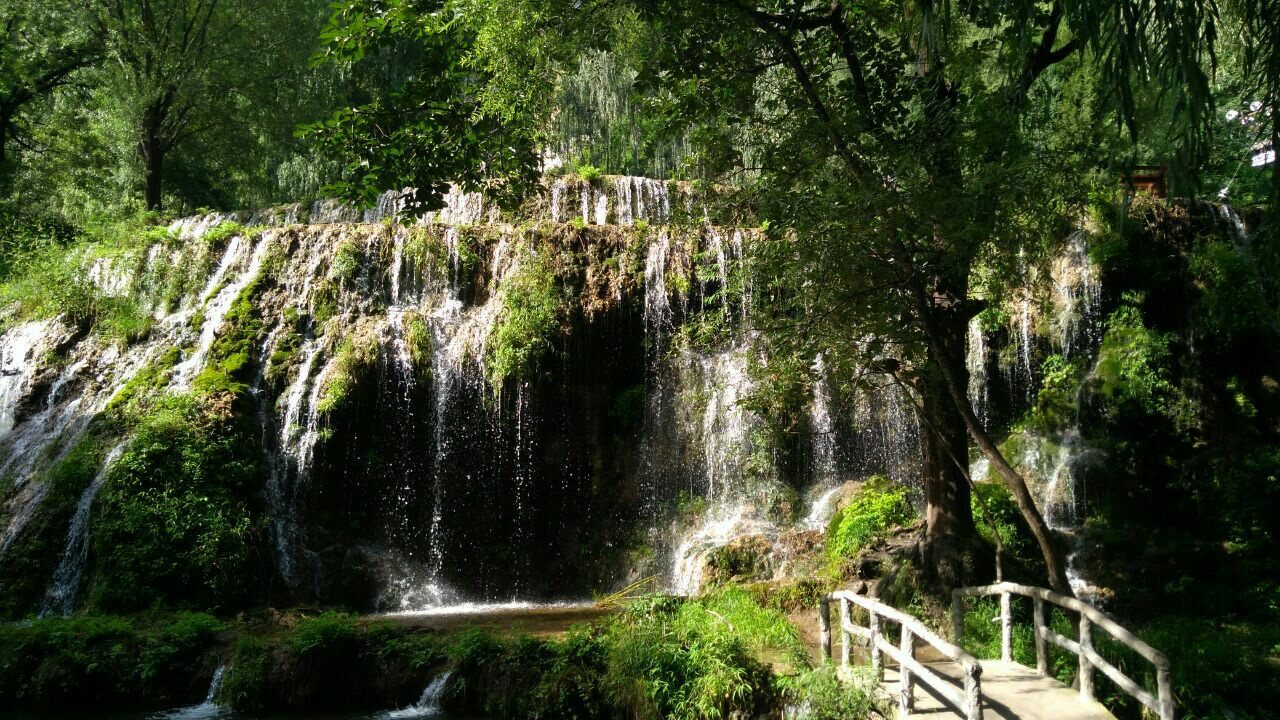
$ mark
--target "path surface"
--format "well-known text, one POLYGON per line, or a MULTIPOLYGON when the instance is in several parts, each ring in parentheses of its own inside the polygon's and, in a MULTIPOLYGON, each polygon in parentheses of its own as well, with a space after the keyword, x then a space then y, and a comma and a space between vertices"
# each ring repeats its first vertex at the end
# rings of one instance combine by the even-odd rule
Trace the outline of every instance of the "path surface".
MULTIPOLYGON (((982 660, 981 686, 983 698, 984 720, 1115 720, 1114 716, 1097 702, 1081 702, 1079 691, 1069 688, 1053 678, 1040 677, 1033 670, 1018 664, 994 660, 982 660)), ((963 717, 932 695, 927 685, 916 682, 915 709, 911 716, 942 720, 963 717)), ((961 687, 960 665, 954 662, 928 662, 927 667, 957 687, 961 687)), ((895 709, 897 705, 899 682, 897 667, 886 666, 884 680, 880 687, 895 709)))

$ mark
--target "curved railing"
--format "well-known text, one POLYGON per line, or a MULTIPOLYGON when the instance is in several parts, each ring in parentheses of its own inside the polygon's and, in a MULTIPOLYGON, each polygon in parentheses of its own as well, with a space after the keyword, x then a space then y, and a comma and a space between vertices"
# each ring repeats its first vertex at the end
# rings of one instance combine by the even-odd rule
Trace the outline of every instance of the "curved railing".
POLYGON ((1034 602, 1033 617, 1037 672, 1042 676, 1048 674, 1047 642, 1051 642, 1077 655, 1079 664, 1078 676, 1081 698, 1086 701, 1094 701, 1093 670, 1099 669, 1119 687, 1141 702, 1162 720, 1174 720, 1175 711, 1171 688, 1170 666, 1167 657, 1125 629, 1104 613, 1081 601, 1041 588, 1005 582, 993 585, 955 589, 952 594, 952 612, 953 634, 958 642, 963 634, 964 597, 999 595, 1001 603, 1001 647, 1003 661, 1012 662, 1012 631, 1011 598, 1015 594, 1032 598, 1034 602), (1153 695, 1099 655, 1093 647, 1092 630, 1094 626, 1103 629, 1115 639, 1146 659, 1156 668, 1157 694, 1153 695), (1067 638, 1051 630, 1045 623, 1044 605, 1045 601, 1079 614, 1078 641, 1067 638))
POLYGON ((822 650, 825 658, 830 659, 832 654, 831 641, 830 604, 834 599, 840 606, 841 668, 849 667, 853 635, 866 639, 870 649, 872 667, 878 681, 883 680, 883 653, 899 663, 899 706, 903 718, 914 710, 914 684, 918 679, 968 720, 981 720, 983 716, 980 680, 982 669, 978 661, 959 647, 937 636, 918 619, 873 599, 846 591, 837 591, 819 600, 819 607, 822 650), (963 679, 963 690, 957 688, 915 659, 915 638, 920 638, 935 648, 938 652, 961 666, 963 679), (884 620, 900 625, 900 643, 895 646, 884 638, 882 628, 884 620), (866 610, 869 618, 868 628, 852 624, 851 605, 856 605, 866 610))

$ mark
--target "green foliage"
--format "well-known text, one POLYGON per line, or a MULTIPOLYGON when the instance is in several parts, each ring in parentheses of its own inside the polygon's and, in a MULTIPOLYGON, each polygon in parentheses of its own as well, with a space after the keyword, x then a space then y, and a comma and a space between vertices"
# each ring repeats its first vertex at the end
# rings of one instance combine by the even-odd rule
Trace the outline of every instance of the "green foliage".
MULTIPOLYGON (((1202 615, 1188 616, 1170 614, 1137 629, 1135 634, 1168 655, 1173 675, 1173 692, 1181 716, 1193 720, 1227 718, 1261 720, 1272 714, 1277 702, 1276 664, 1280 656, 1280 623, 1274 620, 1252 623, 1239 620, 1206 620, 1202 615)), ((1102 649, 1103 656, 1153 693, 1156 686, 1150 663, 1116 643, 1107 643, 1102 649)), ((1136 716, 1140 709, 1135 701, 1107 683, 1101 694, 1120 716, 1136 716)))
POLYGON ((316 412, 322 415, 329 415, 341 409, 349 401, 365 373, 377 362, 377 345, 367 339, 358 339, 347 336, 338 348, 331 370, 325 375, 324 382, 316 406, 316 412))
POLYGON ((554 347, 554 342, 560 330, 563 309, 561 293, 552 264, 547 254, 526 249, 521 256, 519 267, 502 279, 498 287, 502 308, 486 347, 486 371, 490 383, 496 392, 507 378, 530 378, 537 370, 538 364, 554 347))
POLYGON ((233 221, 226 221, 220 223, 216 226, 208 231, 202 236, 202 240, 214 248, 223 248, 234 237, 248 234, 248 230, 244 226, 237 222, 233 221))
POLYGON ((854 494, 852 498, 833 515, 827 530, 827 552, 829 560, 833 565, 856 556, 859 550, 891 528, 909 523, 917 516, 908 498, 906 488, 892 485, 886 478, 877 477, 869 480, 854 494))
POLYGON ((1162 414, 1172 412, 1170 403, 1174 388, 1169 378, 1170 348, 1171 336, 1146 327, 1138 308, 1130 303, 1118 308, 1107 320, 1107 329, 1100 348, 1095 373, 1099 392, 1113 402, 1131 402, 1152 414, 1162 414))
MULTIPOLYGON (((960 645, 978 659, 997 659, 1001 657, 1000 599, 988 596, 966 600, 966 612, 960 645)), ((1034 668, 1036 664, 1034 637, 1032 630, 1031 601, 1015 596, 1011 606, 1013 621, 1012 645, 1014 662, 1034 668)), ((1077 668, 1075 654, 1049 643, 1049 674, 1070 686, 1077 668)), ((1073 622, 1064 611, 1046 602, 1046 620, 1051 630, 1071 639, 1076 636, 1073 622)))
POLYGON ((118 296, 105 294, 88 276, 87 266, 100 257, 110 257, 119 251, 90 246, 71 248, 50 244, 31 251, 13 264, 9 280, 0 282, 0 307, 8 306, 14 309, 14 317, 24 319, 41 319, 61 316, 69 322, 94 329, 103 336, 121 343, 130 344, 142 340, 149 334, 153 321, 133 295, 118 296))
POLYGON ((855 668, 853 679, 839 678, 835 665, 827 663, 794 677, 785 678, 784 689, 799 702, 795 720, 843 720, 874 717, 873 713, 876 709, 873 697, 875 681, 868 668, 855 668))
POLYGON ((218 703, 242 710, 253 710, 261 708, 268 688, 272 660, 269 649, 264 641, 252 635, 244 634, 238 640, 232 660, 224 674, 222 684, 215 699, 218 703))
POLYGON ((322 37, 327 46, 315 57, 315 64, 332 63, 346 71, 394 49, 410 48, 413 67, 399 74, 371 99, 337 110, 327 120, 303 128, 308 137, 344 163, 341 180, 330 187, 343 197, 371 205, 383 190, 408 186, 417 188, 410 212, 440 209, 450 180, 470 189, 483 189, 511 206, 537 181, 537 120, 549 116, 548 94, 534 91, 528 80, 546 71, 555 51, 551 44, 534 52, 525 42, 538 18, 508 5, 447 2, 427 13, 410 1, 343 0, 337 4, 322 37))
POLYGON ((1078 413, 1077 397, 1083 372, 1079 361, 1068 361, 1063 355, 1054 354, 1047 357, 1042 364, 1041 371, 1042 381, 1036 397, 1036 403, 1027 420, 1026 427, 1042 434, 1050 435, 1072 425, 1078 413))
POLYGON ((259 549, 264 531, 248 500, 258 491, 261 475, 257 436, 248 425, 234 421, 217 398, 176 395, 161 399, 138 424, 130 444, 110 470, 91 520, 91 549, 95 562, 90 603, 97 608, 128 611, 157 605, 227 609, 242 607, 261 598, 265 569, 259 549))
POLYGON ((971 503, 974 520, 980 535, 994 544, 994 536, 992 528, 986 523, 979 502, 983 502, 999 533, 1007 554, 1013 558, 1028 562, 1039 562, 1038 549, 1034 538, 1022 514, 1008 489, 1003 483, 977 481, 974 486, 975 492, 971 494, 971 503))
POLYGON ((334 652, 351 651, 356 644, 360 634, 355 615, 330 611, 315 617, 305 619, 298 623, 290 640, 292 650, 300 655, 316 652, 334 652))
POLYGON ((364 260, 364 253, 355 241, 350 239, 343 239, 337 246, 332 256, 329 274, 329 279, 340 284, 352 281, 363 264, 364 260))
MULTIPOLYGON (((693 718, 722 717, 736 710, 752 715, 773 693, 768 672, 748 653, 747 647, 728 618, 722 617, 708 605, 660 599, 638 602, 620 616, 607 632, 607 667, 600 684, 607 699, 639 718, 693 718)), ((756 642, 773 642, 772 624, 744 613, 737 618, 756 630, 756 642)), ((731 608, 737 599, 728 602, 710 601, 718 609, 731 608)))
POLYGON ((1257 262, 1226 242, 1218 240, 1203 243, 1194 248, 1188 258, 1188 269, 1199 294, 1193 307, 1194 320, 1200 331, 1211 335, 1234 349, 1266 332, 1263 328, 1274 325, 1275 319, 1271 317, 1262 292, 1262 283, 1257 262))
POLYGON ((209 615, 181 613, 173 616, 145 617, 130 619, 112 617, 42 618, 26 623, 0 626, 0 707, 71 707, 98 708, 111 705, 182 704, 194 701, 212 670, 211 654, 216 636, 225 626, 209 615))
POLYGON ((576 174, 584 181, 591 184, 598 184, 602 179, 604 174, 601 169, 591 164, 584 163, 577 166, 575 170, 576 174))

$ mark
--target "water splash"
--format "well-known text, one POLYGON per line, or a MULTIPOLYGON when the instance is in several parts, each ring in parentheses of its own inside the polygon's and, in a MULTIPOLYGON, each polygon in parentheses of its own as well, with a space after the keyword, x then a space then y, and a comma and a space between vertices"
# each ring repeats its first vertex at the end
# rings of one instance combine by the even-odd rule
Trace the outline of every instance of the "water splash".
POLYGON ((383 716, 389 720, 410 720, 415 719, 428 720, 444 716, 440 703, 452 673, 450 670, 445 670, 433 679, 429 685, 425 688, 418 702, 412 706, 388 712, 383 716))
POLYGON ((232 713, 228 709, 216 704, 215 699, 222 685, 223 679, 227 666, 221 664, 214 672, 205 700, 200 704, 168 711, 156 713, 150 716, 151 720, 212 720, 232 717, 232 713))

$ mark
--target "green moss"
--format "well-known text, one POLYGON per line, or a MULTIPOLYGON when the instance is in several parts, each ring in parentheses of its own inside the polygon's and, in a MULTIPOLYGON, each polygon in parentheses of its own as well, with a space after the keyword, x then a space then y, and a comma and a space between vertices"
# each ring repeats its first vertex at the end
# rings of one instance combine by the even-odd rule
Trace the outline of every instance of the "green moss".
POLYGON ((91 547, 95 565, 89 604, 105 610, 130 610, 158 606, 232 609, 260 600, 268 567, 260 545, 264 538, 262 518, 252 510, 251 500, 261 487, 259 440, 251 424, 236 417, 222 396, 177 395, 163 397, 139 422, 128 447, 110 470, 91 519, 91 547))
POLYGON ((263 331, 262 315, 255 302, 268 282, 260 276, 247 284, 233 302, 224 317, 220 331, 210 349, 207 368, 194 380, 194 387, 203 394, 228 394, 241 401, 247 400, 248 383, 252 381, 254 361, 257 356, 257 343, 263 331))
POLYGON ((338 243, 332 257, 328 276, 330 280, 340 283, 346 283, 354 279, 364 263, 364 251, 354 240, 344 239, 338 243))
POLYGON ((330 415, 342 408, 346 404, 361 381, 362 376, 377 363, 377 344, 366 339, 358 340, 347 336, 338 348, 331 370, 326 374, 316 405, 316 412, 322 415, 330 415))
POLYGON ((496 392, 507 378, 526 378, 532 376, 543 357, 553 349, 555 339, 560 330, 562 301, 554 270, 544 253, 534 253, 526 248, 518 268, 503 279, 498 289, 502 302, 502 308, 486 348, 486 365, 489 382, 496 392))
POLYGON ((893 527, 905 524, 913 520, 916 514, 908 499, 906 488, 892 485, 886 478, 876 477, 867 481, 856 493, 851 500, 836 512, 830 522, 827 535, 827 550, 829 561, 834 564, 855 556, 861 549, 893 527))

